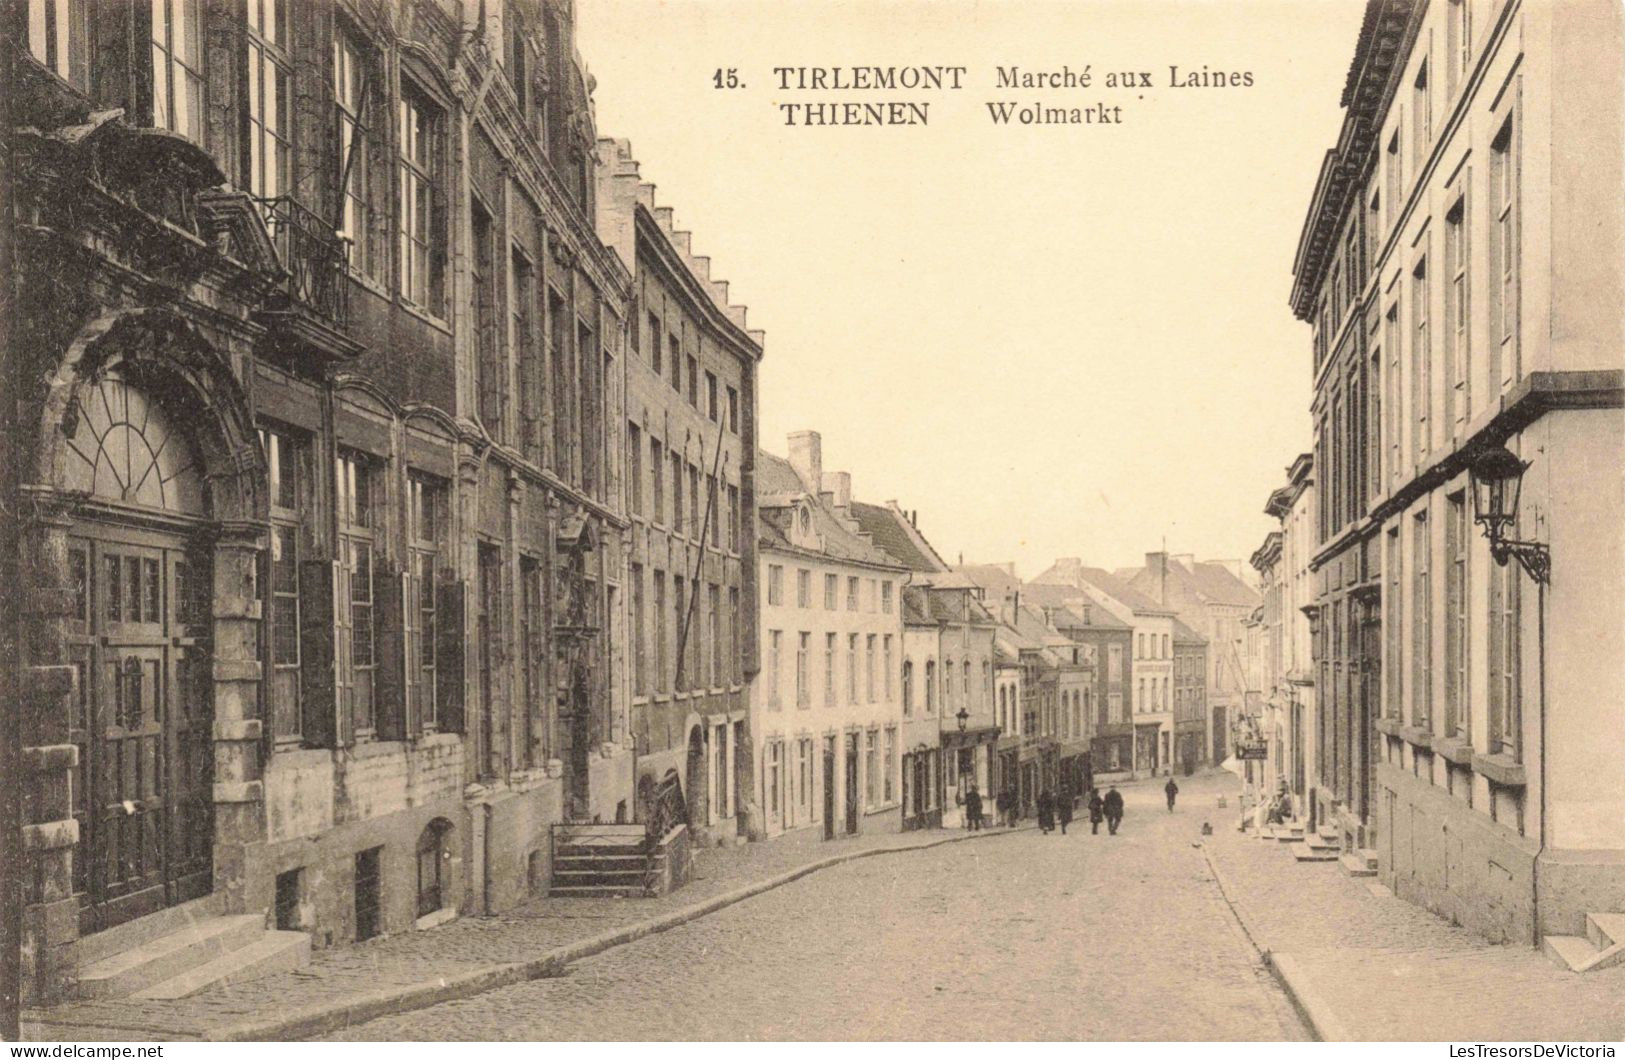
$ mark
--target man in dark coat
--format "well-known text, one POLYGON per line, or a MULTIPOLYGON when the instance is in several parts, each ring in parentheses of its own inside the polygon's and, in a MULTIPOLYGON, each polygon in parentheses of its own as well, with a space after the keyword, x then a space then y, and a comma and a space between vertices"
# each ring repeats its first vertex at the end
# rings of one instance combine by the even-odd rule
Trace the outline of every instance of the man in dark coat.
POLYGON ((1179 789, 1173 777, 1170 776, 1164 790, 1166 795, 1168 812, 1172 813, 1174 810, 1176 797, 1179 789))
POLYGON ((976 787, 972 785, 965 797, 965 807, 968 827, 970 831, 982 830, 982 798, 976 787))
POLYGON ((1088 808, 1092 829, 1092 834, 1098 834, 1098 828, 1104 816, 1104 803, 1097 788, 1091 788, 1088 803, 1088 808))
POLYGON ((1013 826, 1013 811, 1014 796, 1008 787, 998 793, 995 802, 998 824, 1006 827, 1013 826))
POLYGON ((1124 805, 1122 796, 1115 787, 1111 787, 1104 798, 1103 803, 1103 810, 1108 824, 1109 834, 1116 834, 1124 814, 1124 805))
POLYGON ((1044 789, 1037 798, 1037 811, 1039 827, 1046 834, 1052 831, 1054 827, 1055 799, 1048 789, 1044 789))
POLYGON ((1067 834, 1067 828, 1073 818, 1073 811, 1074 797, 1070 789, 1062 788, 1057 798, 1057 813, 1061 831, 1063 835, 1067 834))

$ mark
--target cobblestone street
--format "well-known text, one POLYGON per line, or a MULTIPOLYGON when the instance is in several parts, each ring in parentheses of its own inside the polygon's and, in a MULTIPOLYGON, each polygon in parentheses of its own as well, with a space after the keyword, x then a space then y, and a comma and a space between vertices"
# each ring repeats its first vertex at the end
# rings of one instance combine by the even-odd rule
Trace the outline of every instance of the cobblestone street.
POLYGON ((1121 835, 1090 835, 1087 822, 1066 836, 1025 831, 984 841, 865 860, 829 869, 689 924, 574 964, 562 978, 538 980, 351 1027, 337 1039, 958 1039, 1303 1039, 1298 1019, 1231 916, 1194 840, 1211 813, 1218 777, 1187 782, 1190 798, 1171 816, 1156 785, 1127 786, 1128 815, 1121 835))

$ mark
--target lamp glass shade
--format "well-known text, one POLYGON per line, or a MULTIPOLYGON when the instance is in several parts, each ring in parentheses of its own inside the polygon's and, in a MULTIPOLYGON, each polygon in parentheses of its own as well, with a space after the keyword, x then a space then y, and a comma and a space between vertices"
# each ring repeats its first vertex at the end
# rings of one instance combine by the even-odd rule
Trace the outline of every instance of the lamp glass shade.
POLYGON ((1493 529, 1505 527, 1514 521, 1517 515, 1523 475, 1528 465, 1502 446, 1483 452, 1470 467, 1475 520, 1493 529))

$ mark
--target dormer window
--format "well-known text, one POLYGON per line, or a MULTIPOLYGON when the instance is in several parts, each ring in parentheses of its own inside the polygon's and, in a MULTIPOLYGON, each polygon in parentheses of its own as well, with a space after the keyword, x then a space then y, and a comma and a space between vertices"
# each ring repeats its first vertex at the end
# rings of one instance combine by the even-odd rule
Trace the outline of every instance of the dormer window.
POLYGON ((811 521, 810 510, 805 507, 801 507, 798 511, 798 522, 799 532, 803 535, 808 535, 811 531, 811 521))

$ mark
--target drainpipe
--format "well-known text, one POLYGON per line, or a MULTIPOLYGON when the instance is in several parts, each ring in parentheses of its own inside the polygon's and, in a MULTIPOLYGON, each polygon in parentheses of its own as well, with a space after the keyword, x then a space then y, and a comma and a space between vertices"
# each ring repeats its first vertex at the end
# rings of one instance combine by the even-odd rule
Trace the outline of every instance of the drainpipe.
POLYGON ((1545 582, 1537 580, 1538 616, 1537 636, 1538 668, 1538 723, 1540 747, 1539 778, 1540 789, 1539 808, 1539 846, 1532 865, 1533 913, 1536 946, 1543 938, 1540 895, 1540 866, 1548 844, 1548 805, 1547 765, 1548 757, 1547 734, 1546 660, 1546 623, 1547 587, 1545 582))

